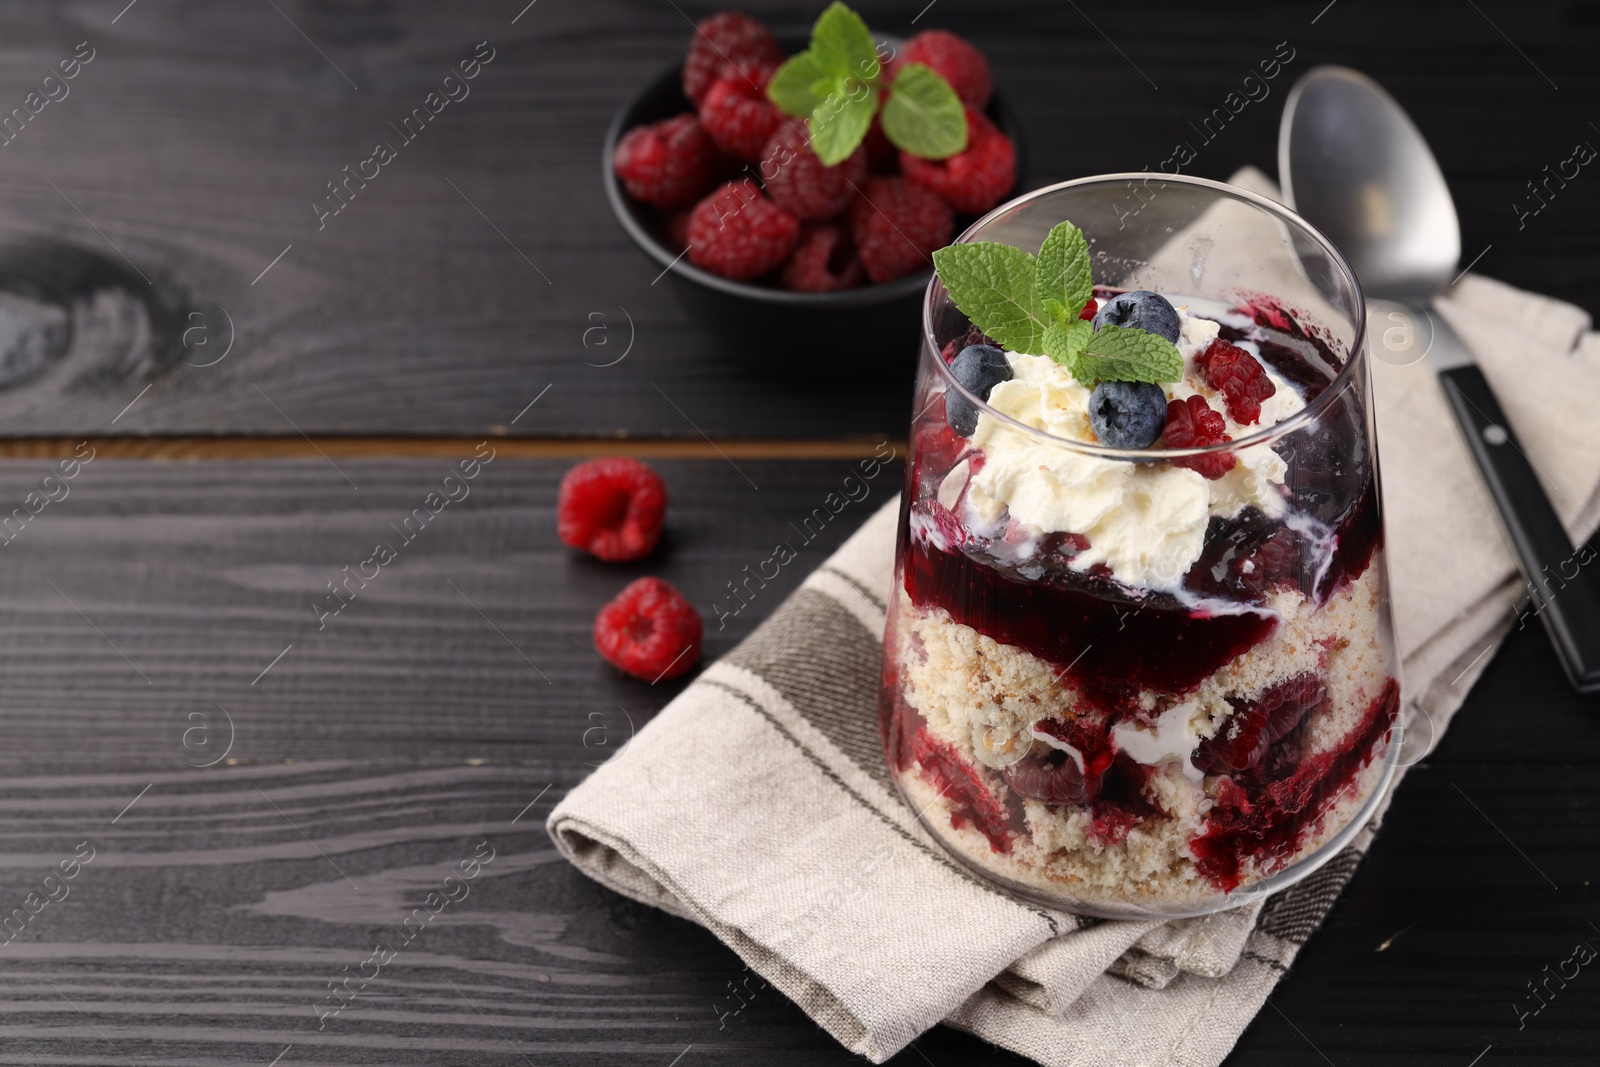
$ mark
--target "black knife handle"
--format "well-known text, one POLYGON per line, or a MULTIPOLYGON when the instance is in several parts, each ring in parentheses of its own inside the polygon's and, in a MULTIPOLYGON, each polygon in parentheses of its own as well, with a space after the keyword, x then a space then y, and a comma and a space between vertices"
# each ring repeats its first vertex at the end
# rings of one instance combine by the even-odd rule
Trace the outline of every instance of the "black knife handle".
POLYGON ((1598 554, 1585 547, 1575 549, 1479 367, 1470 363, 1439 372, 1442 387, 1494 502, 1523 576, 1530 603, 1520 619, 1523 625, 1531 612, 1543 621, 1572 685, 1581 693, 1600 692, 1600 587, 1592 564, 1598 554))

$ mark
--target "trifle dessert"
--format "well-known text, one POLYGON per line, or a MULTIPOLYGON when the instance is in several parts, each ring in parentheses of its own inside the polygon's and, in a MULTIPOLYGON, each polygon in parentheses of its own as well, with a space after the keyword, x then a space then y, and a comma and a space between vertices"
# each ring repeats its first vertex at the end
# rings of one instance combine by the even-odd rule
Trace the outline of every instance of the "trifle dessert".
POLYGON ((1199 914, 1246 900, 1305 874, 1356 831, 1389 778, 1389 735, 1399 708, 1366 384, 1358 359, 1359 301, 1345 337, 1268 293, 1232 286, 1225 295, 1094 286, 1086 234, 1068 221, 1052 226, 1039 253, 973 240, 938 252, 886 644, 881 726, 892 776, 924 823, 959 860, 1014 891, 1058 905, 1111 916, 1199 914))

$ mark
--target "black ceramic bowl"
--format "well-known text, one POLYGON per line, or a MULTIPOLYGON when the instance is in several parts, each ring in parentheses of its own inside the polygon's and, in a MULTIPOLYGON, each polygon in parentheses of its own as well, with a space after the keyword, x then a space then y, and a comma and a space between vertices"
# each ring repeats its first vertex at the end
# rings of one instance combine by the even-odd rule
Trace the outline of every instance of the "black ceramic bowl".
MULTIPOLYGON (((694 266, 665 240, 656 210, 628 197, 611 164, 617 142, 630 128, 694 110, 681 89, 681 62, 661 71, 617 111, 605 138, 602 157, 603 181, 610 206, 626 233, 665 275, 680 303, 710 337, 717 350, 767 370, 848 369, 855 375, 878 377, 880 372, 899 375, 913 365, 917 350, 922 298, 932 270, 892 281, 833 293, 798 293, 764 285, 732 281, 694 266)), ((1012 199, 1024 186, 1025 159, 1022 140, 1014 117, 996 94, 986 112, 1017 148, 1017 182, 1002 200, 1012 199)), ((786 54, 792 55, 807 46, 805 33, 776 35, 786 54)), ((959 215, 951 237, 963 231, 973 218, 959 215)))

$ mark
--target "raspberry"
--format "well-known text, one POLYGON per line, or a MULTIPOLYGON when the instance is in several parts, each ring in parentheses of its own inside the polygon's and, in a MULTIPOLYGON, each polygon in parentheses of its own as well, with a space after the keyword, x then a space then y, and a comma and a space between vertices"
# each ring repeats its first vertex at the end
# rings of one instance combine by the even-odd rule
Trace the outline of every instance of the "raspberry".
POLYGON ((713 15, 699 22, 683 70, 684 94, 698 107, 727 66, 753 62, 775 68, 783 62, 785 57, 770 31, 762 24, 741 13, 729 11, 713 15))
POLYGON ((703 624, 695 608, 671 585, 656 577, 643 577, 629 584, 596 615, 593 631, 594 646, 603 658, 623 672, 653 683, 685 673, 699 660, 703 624))
POLYGON ((703 200, 693 210, 688 225, 689 258, 695 265, 730 279, 742 281, 753 279, 767 273, 787 259, 798 241, 799 223, 792 214, 763 197, 757 184, 748 178, 726 184, 703 200))
POLYGON ((1078 316, 1081 320, 1092 321, 1098 310, 1098 303, 1092 296, 1078 316))
MULTIPOLYGON (((1225 422, 1221 414, 1211 409, 1203 397, 1194 394, 1185 400, 1169 401, 1164 446, 1172 449, 1208 446, 1233 440, 1225 431, 1225 422)), ((1173 465, 1194 470, 1211 480, 1219 479, 1234 467, 1236 460, 1231 452, 1221 452, 1173 458, 1173 465)))
POLYGON ((686 113, 654 124, 636 127, 620 138, 613 156, 613 167, 631 196, 663 211, 690 206, 713 185, 718 161, 717 147, 694 116, 686 113))
POLYGON ((1261 411, 1261 402, 1273 396, 1277 389, 1257 359, 1247 351, 1219 337, 1195 360, 1195 366, 1206 383, 1223 394, 1228 413, 1236 423, 1249 424, 1258 421, 1261 411))
POLYGON ((943 160, 927 160, 901 150, 899 155, 900 165, 907 180, 931 189, 940 195, 958 211, 968 214, 981 214, 998 204, 1015 182, 1015 149, 1010 139, 978 112, 967 109, 968 144, 966 149, 943 160))
POLYGON ((989 101, 992 89, 992 76, 987 60, 979 50, 959 36, 943 30, 929 30, 920 33, 911 38, 897 58, 897 66, 907 63, 922 63, 944 78, 968 107, 982 109, 989 101))
POLYGON ((812 149, 806 125, 795 122, 780 122, 778 128, 767 141, 761 153, 761 176, 771 199, 803 220, 816 221, 831 219, 843 212, 866 179, 867 163, 865 150, 859 147, 840 164, 830 167, 823 164, 812 149))
POLYGON ((1278 589, 1294 586, 1310 578, 1309 571, 1315 570, 1317 551, 1315 544, 1303 544, 1295 532, 1252 507, 1230 520, 1213 519, 1207 531, 1204 550, 1189 572, 1185 583, 1193 589, 1251 603, 1266 604, 1278 589))
POLYGON ((1302 674, 1267 690, 1253 702, 1227 698, 1235 713, 1224 723, 1221 733, 1202 742, 1194 758, 1195 766, 1209 774, 1223 774, 1248 770, 1259 762, 1270 746, 1288 735, 1324 697, 1325 688, 1314 674, 1302 674))
POLYGON ((567 472, 560 485, 557 508, 558 534, 565 545, 586 551, 607 563, 640 559, 652 551, 661 536, 667 499, 665 487, 658 474, 643 464, 628 457, 604 457, 582 462, 567 472))
POLYGON ((950 206, 932 191, 897 177, 875 177, 868 180, 862 195, 850 205, 850 227, 860 260, 872 281, 880 283, 928 269, 931 265, 931 253, 948 242, 954 227, 954 216, 950 206))
POLYGON ((781 115, 765 96, 764 90, 773 70, 772 66, 748 65, 727 70, 711 87, 699 107, 700 122, 717 146, 727 153, 747 162, 757 162, 762 159, 764 144, 781 122, 781 115))
POLYGON ((839 225, 831 223, 809 224, 802 232, 797 247, 783 267, 780 280, 784 288, 805 292, 830 292, 857 287, 865 282, 865 273, 850 244, 847 232, 839 225))

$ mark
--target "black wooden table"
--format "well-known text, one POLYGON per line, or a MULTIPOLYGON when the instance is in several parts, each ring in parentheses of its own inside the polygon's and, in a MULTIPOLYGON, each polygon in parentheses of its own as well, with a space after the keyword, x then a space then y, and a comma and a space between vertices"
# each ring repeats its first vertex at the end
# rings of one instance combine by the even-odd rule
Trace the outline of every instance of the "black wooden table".
MULTIPOLYGON (((21 500, 62 456, 95 450, 78 479, 0 551, 0 915, 14 912, 66 861, 76 876, 0 947, 0 1064, 824 1064, 857 1062, 776 992, 759 997, 724 1030, 710 1006, 742 965, 704 930, 601 891, 557 858, 541 827, 550 806, 677 691, 623 680, 594 656, 587 631, 596 606, 634 575, 660 573, 702 607, 880 441, 904 437, 907 381, 782 380, 759 357, 714 353, 609 216, 597 181, 600 139, 611 112, 653 69, 679 58, 692 20, 714 9, 662 0, 515 0, 445 5, 409 0, 86 0, 0 7, 0 116, 23 101, 59 59, 92 54, 70 86, 0 147, 0 436, 0 503, 21 500), (574 457, 608 450, 641 453, 663 472, 674 500, 669 541, 652 561, 615 569, 574 558, 553 537, 554 485, 574 457), (483 476, 353 602, 320 626, 314 598, 485 438, 498 452, 483 476), (319 1030, 316 1008, 388 925, 461 862, 490 855, 468 899, 436 916, 355 1007, 319 1030), (482 41, 494 52, 472 87, 335 216, 320 218, 312 203, 482 41)), ((1583 171, 1533 215, 1527 184, 1599 134, 1600 3, 1478 0, 1085 4, 919 0, 858 6, 885 33, 948 26, 983 46, 1028 137, 1031 183, 1160 165, 1180 139, 1199 147, 1191 172, 1220 179, 1247 162, 1273 171, 1276 119, 1292 77, 1320 61, 1354 64, 1380 78, 1415 116, 1451 180, 1476 270, 1600 309, 1600 178, 1583 171), (1270 92, 1203 144, 1192 129, 1284 41, 1294 54, 1270 92)), ((1592 1063, 1600 1046, 1600 979, 1584 970, 1520 1026, 1516 1009, 1581 940, 1600 945, 1600 708, 1569 693, 1541 632, 1511 636, 1433 756, 1407 776, 1372 854, 1228 1063, 1435 1064, 1592 1063)), ((942 1067, 1025 1062, 939 1027, 893 1061, 942 1067)), ((804 574, 798 566, 705 643, 707 660, 731 648, 804 574)), ((853 506, 802 557, 817 562, 884 497, 853 506)), ((807 24, 820 5, 749 3, 775 26, 807 24)))

